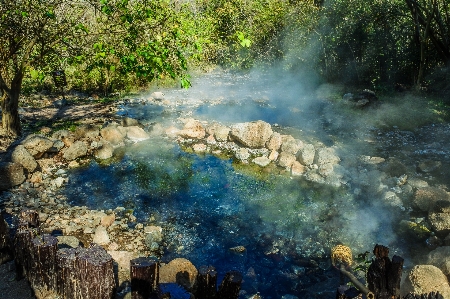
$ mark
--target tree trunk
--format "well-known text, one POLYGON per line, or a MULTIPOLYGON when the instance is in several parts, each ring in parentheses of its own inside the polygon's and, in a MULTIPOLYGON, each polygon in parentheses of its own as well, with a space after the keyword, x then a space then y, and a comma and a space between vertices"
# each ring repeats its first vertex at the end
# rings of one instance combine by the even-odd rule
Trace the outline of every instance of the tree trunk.
POLYGON ((3 93, 1 106, 2 110, 2 125, 8 134, 15 136, 21 136, 21 127, 18 109, 19 98, 21 90, 23 75, 22 73, 17 73, 15 77, 11 83, 11 88, 8 90, 2 90, 3 93))

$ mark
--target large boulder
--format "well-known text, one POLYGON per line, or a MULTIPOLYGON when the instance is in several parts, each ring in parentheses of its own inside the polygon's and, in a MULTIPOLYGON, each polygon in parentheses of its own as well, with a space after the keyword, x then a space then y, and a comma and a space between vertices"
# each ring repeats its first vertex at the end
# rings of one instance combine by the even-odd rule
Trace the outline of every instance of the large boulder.
POLYGON ((176 283, 182 286, 188 290, 192 289, 195 283, 198 272, 196 268, 189 260, 182 258, 177 258, 166 264, 161 266, 159 275, 159 283, 176 283))
POLYGON ((138 142, 149 139, 150 137, 150 135, 141 128, 138 126, 130 126, 126 128, 127 130, 127 138, 132 141, 134 142, 138 142))
POLYGON ((98 159, 108 159, 112 157, 114 152, 114 149, 112 145, 108 142, 102 142, 102 144, 95 152, 94 156, 98 159))
POLYGON ((206 131, 200 121, 193 119, 189 119, 185 124, 183 129, 178 132, 179 135, 184 138, 202 139, 206 136, 206 131))
POLYGON ((26 178, 24 174, 24 169, 22 165, 18 163, 8 162, 0 162, 0 191, 9 189, 24 182, 26 178))
POLYGON ((38 159, 42 157, 42 155, 46 152, 51 148, 52 148, 54 142, 48 138, 43 136, 37 135, 32 134, 22 141, 21 143, 26 149, 33 157, 38 159))
POLYGON ((207 127, 206 132, 210 135, 212 135, 215 139, 216 140, 220 142, 224 142, 228 141, 228 137, 230 130, 230 128, 226 126, 215 122, 216 123, 213 123, 207 127))
POLYGON ((290 135, 283 135, 282 138, 281 150, 282 152, 286 152, 291 154, 296 155, 298 152, 303 146, 303 142, 299 140, 296 139, 290 135))
POLYGON ((282 142, 282 136, 281 134, 277 132, 273 132, 273 133, 269 139, 266 143, 266 148, 272 151, 277 151, 280 149, 282 142))
POLYGON ((117 145, 123 142, 126 135, 126 131, 125 128, 121 126, 117 126, 112 124, 101 129, 100 133, 103 139, 114 145, 117 145))
POLYGON ((67 161, 71 161, 83 156, 85 156, 87 153, 88 148, 84 142, 77 140, 79 141, 74 142, 71 146, 64 151, 63 156, 67 161))
POLYGON ((438 233, 442 233, 441 234, 450 232, 450 201, 446 200, 444 201, 437 201, 432 209, 429 213, 428 217, 433 229, 438 233))
POLYGON ((12 162, 21 164, 22 166, 30 172, 32 172, 36 169, 38 165, 36 161, 33 156, 29 153, 23 145, 18 145, 13 151, 11 156, 12 162))
POLYGON ((334 165, 334 164, 338 164, 340 161, 340 159, 335 152, 336 151, 332 148, 321 148, 316 151, 316 163, 320 166, 328 163, 334 165))
POLYGON ((263 148, 268 140, 272 136, 273 132, 270 124, 260 120, 253 122, 239 123, 232 126, 231 129, 230 135, 233 139, 237 141, 243 145, 250 148, 263 148))
POLYGON ((278 166, 290 169, 296 160, 296 158, 293 154, 286 152, 281 152, 281 153, 278 158, 277 164, 278 166))
POLYGON ((405 295, 410 292, 414 294, 426 294, 432 292, 438 292, 445 298, 450 298, 450 287, 447 278, 442 271, 438 268, 432 265, 417 265, 409 272, 402 286, 402 294, 405 295))
POLYGON ((99 136, 100 132, 99 128, 96 126, 89 124, 84 124, 77 127, 74 133, 76 139, 86 138, 93 139, 99 136))
POLYGON ((417 189, 414 195, 413 200, 413 204, 421 210, 427 212, 431 210, 434 206, 437 201, 442 200, 449 200, 450 198, 449 194, 445 191, 439 188, 433 187, 423 187, 417 189))
POLYGON ((426 263, 429 264, 433 265, 437 267, 442 270, 442 271, 445 275, 450 276, 450 246, 441 246, 443 247, 439 247, 432 251, 428 254, 426 263))
POLYGON ((313 144, 305 144, 300 150, 298 154, 298 161, 304 165, 309 165, 313 164, 315 156, 315 148, 313 144))

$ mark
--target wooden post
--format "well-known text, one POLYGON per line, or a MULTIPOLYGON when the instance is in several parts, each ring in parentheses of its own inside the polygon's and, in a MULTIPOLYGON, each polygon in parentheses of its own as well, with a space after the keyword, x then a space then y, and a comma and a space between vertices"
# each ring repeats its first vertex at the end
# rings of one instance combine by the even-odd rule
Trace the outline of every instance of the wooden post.
POLYGON ((28 277, 30 283, 35 293, 38 298, 44 298, 49 297, 52 293, 56 291, 56 257, 58 241, 56 237, 46 234, 34 238, 31 242, 30 253, 30 265, 28 277))
POLYGON ((75 270, 76 262, 76 256, 80 248, 62 248, 57 251, 56 259, 57 275, 57 282, 56 289, 57 293, 61 298, 66 299, 75 299, 76 294, 80 294, 79 288, 80 288, 76 274, 75 270))
POLYGON ((159 264, 156 259, 150 258, 140 257, 130 261, 131 294, 132 299, 148 299, 152 293, 156 293, 159 282, 159 264))
POLYGON ((377 244, 374 249, 375 259, 369 267, 367 274, 368 288, 375 294, 375 298, 380 299, 400 299, 400 283, 402 271, 401 270, 403 266, 403 258, 394 255, 392 262, 388 257, 389 251, 387 247, 377 244))
POLYGON ((212 299, 216 297, 217 293, 217 273, 213 266, 200 266, 197 277, 197 287, 195 295, 197 299, 212 299))
POLYGON ((8 224, 6 222, 3 217, 2 212, 0 209, 0 265, 4 263, 13 259, 13 254, 11 248, 10 238, 9 233, 10 233, 8 224))
POLYGON ((74 297, 78 299, 111 299, 114 295, 116 287, 116 282, 113 269, 113 259, 101 246, 94 244, 84 250, 80 250, 76 259, 76 274, 79 281, 80 290, 79 295, 74 297))
POLYGON ((236 299, 239 297, 239 293, 242 281, 242 275, 240 272, 236 271, 231 271, 227 273, 221 283, 217 296, 220 299, 236 299))
POLYGON ((18 279, 23 278, 24 276, 28 278, 29 270, 30 268, 31 256, 30 250, 33 238, 40 234, 40 230, 39 225, 40 224, 38 212, 34 210, 25 210, 21 212, 21 213, 16 234, 14 240, 14 252, 16 268, 17 276, 18 279))

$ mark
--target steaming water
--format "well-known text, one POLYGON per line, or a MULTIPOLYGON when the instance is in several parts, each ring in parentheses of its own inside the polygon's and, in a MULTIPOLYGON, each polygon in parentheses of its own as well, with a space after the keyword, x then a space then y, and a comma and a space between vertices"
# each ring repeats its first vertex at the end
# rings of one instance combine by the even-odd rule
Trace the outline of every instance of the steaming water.
POLYGON ((366 155, 370 155, 377 150, 360 146, 354 125, 342 126, 343 119, 333 118, 332 128, 326 130, 329 121, 324 112, 333 109, 323 101, 312 101, 312 91, 301 86, 293 89, 269 88, 275 86, 289 86, 289 82, 270 81, 261 77, 229 76, 214 73, 199 81, 189 90, 163 90, 171 104, 166 108, 156 105, 124 105, 120 114, 138 118, 150 128, 157 122, 164 125, 177 124, 177 118, 191 116, 205 120, 232 123, 262 119, 278 127, 279 131, 293 133, 296 137, 342 147, 341 158, 346 167, 347 184, 339 188, 307 182, 299 178, 293 179, 284 175, 268 174, 258 168, 240 167, 230 159, 187 153, 172 141, 156 137, 129 147, 121 154, 118 162, 107 166, 102 166, 93 161, 88 168, 73 171, 66 189, 71 204, 100 209, 113 209, 119 206, 132 210, 140 222, 149 223, 150 218, 154 219, 152 223, 163 227, 167 246, 162 259, 167 261, 175 257, 187 257, 197 266, 212 264, 219 270, 219 281, 225 272, 236 269, 244 274, 242 299, 258 291, 265 298, 280 298, 287 293, 303 298, 333 298, 340 279, 330 265, 329 256, 330 248, 341 242, 360 252, 373 249, 375 242, 389 246, 392 253, 403 255, 394 239, 392 224, 397 215, 397 210, 372 197, 371 184, 375 189, 382 176, 381 172, 359 168, 354 161, 363 147, 366 155), (243 246, 247 249, 242 253, 235 253, 229 249, 236 246, 243 246), (361 180, 372 182, 364 187, 358 185, 361 180), (348 134, 345 145, 337 130, 342 135, 348 134), (353 148, 353 154, 345 151, 345 146, 353 148), (366 194, 358 193, 359 188, 365 188, 366 194))

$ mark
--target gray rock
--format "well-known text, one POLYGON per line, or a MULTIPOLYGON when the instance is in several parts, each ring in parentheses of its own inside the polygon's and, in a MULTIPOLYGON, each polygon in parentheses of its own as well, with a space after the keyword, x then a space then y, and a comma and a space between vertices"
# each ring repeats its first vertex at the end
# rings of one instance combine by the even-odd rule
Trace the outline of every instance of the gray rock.
POLYGON ((410 292, 416 294, 426 294, 432 292, 438 292, 445 298, 450 298, 450 287, 447 279, 443 272, 438 268, 432 265, 416 265, 409 273, 406 278, 401 288, 403 297, 410 292))
POLYGON ((100 132, 99 128, 96 126, 89 124, 85 124, 77 127, 74 133, 76 139, 87 138, 92 139, 98 136, 99 136, 100 132))
POLYGON ((78 238, 77 238, 74 236, 57 236, 58 242, 58 248, 65 248, 69 247, 73 248, 77 248, 81 243, 78 238))
POLYGON ((23 145, 18 145, 14 150, 11 157, 12 161, 12 162, 21 164, 22 166, 30 172, 32 172, 36 169, 38 165, 36 161, 33 156, 29 153, 23 145))
POLYGON ((206 131, 204 127, 201 123, 200 121, 193 119, 188 119, 184 126, 184 128, 178 132, 178 135, 184 138, 201 139, 203 139, 206 135, 206 131))
POLYGON ((430 264, 435 266, 442 270, 443 273, 448 276, 450 275, 450 246, 442 246, 444 247, 439 247, 429 253, 427 257, 427 264, 430 264))
POLYGON ((304 165, 309 165, 313 164, 315 155, 315 148, 313 144, 305 144, 300 150, 297 157, 298 161, 304 165))
POLYGON ((139 126, 139 121, 133 118, 127 117, 123 117, 121 121, 121 125, 124 127, 135 126, 139 126))
POLYGON ((281 134, 277 132, 273 132, 272 136, 269 139, 266 143, 266 148, 272 151, 277 151, 280 149, 282 142, 282 138, 281 134))
POLYGON ((105 227, 101 225, 99 225, 96 229, 94 233, 93 239, 93 243, 94 243, 101 245, 107 245, 110 243, 110 239, 107 231, 105 227))
POLYGON ((322 165, 329 163, 333 165, 334 164, 338 164, 340 161, 340 159, 336 154, 333 148, 321 148, 316 151, 316 158, 317 162, 316 162, 319 166, 322 165))
POLYGON ((156 101, 163 101, 165 99, 164 94, 163 92, 154 92, 150 94, 150 98, 151 97, 156 101))
POLYGON ((299 140, 298 140, 293 137, 289 135, 283 135, 282 138, 281 150, 282 152, 286 152, 295 155, 297 155, 298 151, 303 147, 303 143, 299 140))
POLYGON ((437 232, 440 233, 446 233, 450 232, 450 201, 445 200, 447 201, 437 201, 432 209, 429 213, 428 217, 433 229, 437 232))
POLYGON ((112 157, 114 152, 114 149, 112 145, 107 142, 103 142, 103 143, 100 148, 98 148, 95 152, 95 157, 98 159, 108 159, 112 157))
POLYGON ((126 131, 123 127, 114 125, 113 124, 108 126, 101 129, 100 133, 103 138, 104 139, 110 143, 114 145, 117 145, 124 141, 124 139, 126 135, 126 131))
POLYGON ((35 158, 39 158, 52 147, 54 142, 46 137, 38 135, 30 135, 24 140, 21 143, 31 155, 35 158))
POLYGON ((215 139, 220 142, 225 142, 228 140, 228 136, 230 131, 230 128, 226 126, 219 125, 215 131, 214 134, 215 139))
POLYGON ((60 130, 53 133, 51 138, 55 140, 61 140, 68 137, 72 134, 70 131, 66 130, 60 130))
POLYGON ((271 160, 268 158, 264 156, 260 157, 254 158, 252 162, 262 167, 264 167, 270 164, 271 160))
POLYGON ((246 147, 253 148, 263 148, 273 133, 271 126, 267 123, 263 121, 259 120, 254 122, 240 123, 236 124, 231 127, 230 136, 235 140, 242 144, 246 147))
POLYGON ((127 130, 127 138, 132 141, 134 142, 138 142, 149 139, 150 137, 148 133, 146 132, 141 128, 137 126, 130 126, 126 128, 127 130))
POLYGON ((282 167, 289 168, 293 165, 296 160, 296 158, 293 154, 286 152, 281 152, 281 153, 278 158, 277 163, 278 166, 282 167))
POLYGON ((449 194, 445 191, 439 188, 433 187, 426 187, 422 188, 418 188, 414 194, 413 200, 413 204, 421 210, 426 212, 431 210, 434 206, 437 201, 442 200, 447 201, 445 200, 450 200, 449 194))
POLYGON ((155 242, 157 246, 156 250, 157 249, 159 248, 159 243, 161 243, 163 239, 163 237, 162 228, 158 226, 146 226, 144 229, 145 239, 145 243, 148 248, 152 248, 155 242))
POLYGON ((418 164, 418 169, 419 171, 427 173, 432 172, 440 168, 442 164, 440 161, 426 160, 422 161, 418 164))
POLYGON ((234 152, 236 158, 241 161, 246 161, 249 157, 250 159, 250 153, 248 149, 246 148, 240 148, 236 150, 235 153, 234 152))
POLYGON ((22 165, 18 163, 8 162, 0 162, 0 190, 8 190, 14 186, 19 185, 24 182, 26 178, 24 174, 24 169, 22 165))
POLYGON ((53 146, 50 150, 49 148, 49 152, 55 152, 55 153, 60 151, 65 145, 63 141, 61 140, 55 140, 53 144, 53 146))
POLYGON ((83 156, 87 154, 88 147, 87 146, 84 142, 77 140, 79 141, 74 142, 71 146, 64 151, 63 156, 65 160, 71 161, 83 156))

